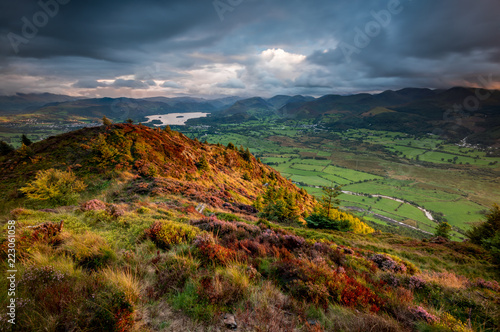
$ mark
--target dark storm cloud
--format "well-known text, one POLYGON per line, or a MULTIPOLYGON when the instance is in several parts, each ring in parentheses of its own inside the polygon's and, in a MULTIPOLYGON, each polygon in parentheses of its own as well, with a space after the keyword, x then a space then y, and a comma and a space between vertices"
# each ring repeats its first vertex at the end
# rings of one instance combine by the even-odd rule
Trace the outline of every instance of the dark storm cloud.
POLYGON ((72 85, 72 87, 79 88, 90 89, 94 89, 100 87, 104 87, 108 86, 107 84, 93 80, 89 80, 83 79, 85 80, 80 80, 72 85))
POLYGON ((148 89, 149 85, 146 83, 141 81, 135 80, 116 79, 111 85, 111 86, 119 88, 126 87, 124 88, 144 89, 148 89))
POLYGON ((465 0, 418 1, 402 0, 316 0, 312 1, 286 0, 266 0, 218 1, 228 6, 226 11, 216 10, 211 0, 155 0, 135 1, 129 0, 87 1, 65 0, 18 1, 3 1, 0 6, 0 93, 12 93, 22 88, 25 93, 49 88, 56 93, 58 83, 62 91, 78 93, 79 89, 98 91, 103 88, 108 93, 135 90, 161 94, 163 87, 201 95, 223 93, 228 89, 245 89, 249 95, 287 93, 321 94, 332 92, 350 92, 378 90, 408 86, 443 87, 471 81, 471 77, 489 74, 500 78, 500 46, 498 42, 500 22, 496 16, 500 9, 498 0, 471 1, 465 0), (367 30, 374 21, 384 26, 379 31, 367 30), (267 53, 263 51, 279 49, 286 51, 267 53), (390 13, 390 21, 384 22, 386 12, 390 13), (372 35, 366 44, 367 31, 372 35))

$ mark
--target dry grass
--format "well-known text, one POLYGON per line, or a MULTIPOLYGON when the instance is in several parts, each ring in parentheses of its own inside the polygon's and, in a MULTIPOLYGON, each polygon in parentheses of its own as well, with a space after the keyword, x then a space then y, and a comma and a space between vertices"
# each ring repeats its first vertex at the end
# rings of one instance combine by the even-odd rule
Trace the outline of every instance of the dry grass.
POLYGON ((431 282, 435 283, 444 287, 458 289, 465 289, 469 281, 466 277, 458 275, 452 272, 444 271, 446 272, 425 272, 420 275, 421 278, 427 282, 431 282))
POLYGON ((299 324, 296 316, 291 314, 289 310, 291 309, 292 305, 290 298, 282 293, 269 281, 265 281, 258 287, 252 287, 251 289, 244 309, 239 309, 236 313, 236 318, 237 322, 241 327, 241 331, 264 331, 275 332, 296 331, 295 327, 299 324))
POLYGON ((126 270, 118 270, 110 268, 106 268, 100 271, 100 275, 109 283, 118 289, 124 292, 127 299, 130 303, 135 303, 139 300, 141 292, 141 285, 139 281, 130 271, 126 270))

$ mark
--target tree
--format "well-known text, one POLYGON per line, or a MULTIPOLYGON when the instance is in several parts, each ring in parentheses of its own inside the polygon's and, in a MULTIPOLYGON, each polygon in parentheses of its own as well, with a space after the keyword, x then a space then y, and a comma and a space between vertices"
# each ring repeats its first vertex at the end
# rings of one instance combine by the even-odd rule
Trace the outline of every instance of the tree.
POLYGON ((171 127, 168 125, 167 125, 164 130, 166 131, 164 132, 171 133, 172 132, 171 127))
POLYGON ((500 205, 494 204, 491 210, 486 216, 486 220, 478 225, 473 226, 466 234, 469 238, 471 242, 482 246, 489 251, 493 259, 496 264, 500 265, 500 205))
POLYGON ((452 229, 451 225, 447 222, 440 222, 437 226, 435 230, 435 235, 438 236, 445 238, 449 240, 451 238, 451 234, 450 233, 452 229))
POLYGON ((25 146, 29 146, 33 143, 24 133, 21 138, 21 141, 25 146))
POLYGON ((278 188, 270 185, 262 197, 258 197, 254 206, 258 209, 263 211, 259 215, 259 216, 275 222, 286 223, 297 223, 300 217, 300 211, 296 203, 296 200, 293 193, 289 192, 283 188, 278 188))
POLYGON ((108 126, 112 124, 112 121, 110 120, 105 116, 103 116, 102 121, 103 125, 108 126))
POLYGON ((7 143, 3 141, 0 141, 0 156, 2 156, 6 155, 15 150, 12 146, 7 143))
POLYGON ((245 161, 250 161, 251 159, 251 154, 248 148, 242 152, 241 153, 240 151, 241 155, 245 161))
POLYGON ((329 217, 330 217, 330 213, 334 208, 340 204, 340 200, 337 198, 342 192, 341 190, 342 186, 337 185, 333 187, 322 187, 323 196, 321 198, 321 203, 320 201, 321 208, 321 212, 324 216, 329 217))
POLYGON ((236 148, 233 143, 229 142, 227 146, 228 149, 235 150, 236 148))
POLYGON ((126 121, 127 123, 132 124, 134 123, 134 120, 130 118, 129 117, 126 121))

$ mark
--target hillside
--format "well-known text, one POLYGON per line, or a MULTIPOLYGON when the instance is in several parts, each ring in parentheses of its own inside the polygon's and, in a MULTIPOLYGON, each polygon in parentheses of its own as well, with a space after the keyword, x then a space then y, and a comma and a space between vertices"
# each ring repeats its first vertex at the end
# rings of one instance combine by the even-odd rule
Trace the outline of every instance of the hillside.
MULTIPOLYGON (((16 322, 13 331, 69 330, 74 331, 209 331, 231 329, 249 331, 495 331, 500 324, 498 271, 486 250, 473 244, 448 241, 444 239, 418 240, 374 231, 353 215, 332 208, 324 215, 325 200, 320 203, 241 147, 201 143, 169 129, 153 129, 140 125, 118 124, 83 129, 49 138, 0 157, 0 195, 3 232, 0 237, 0 253, 4 270, 15 268, 16 322), (9 238, 15 238, 16 261, 8 267, 9 238), (15 225, 15 236, 7 234, 15 225)), ((10 315, 0 314, 0 331, 7 330, 10 315)), ((2 294, 13 285, 4 277, 0 283, 2 294)), ((7 308, 9 297, 1 296, 0 305, 7 308)))
MULTIPOLYGON (((37 171, 52 168, 72 168, 76 175, 84 179, 101 175, 109 177, 118 172, 131 172, 141 177, 169 179, 150 183, 150 190, 170 190, 164 187, 182 187, 189 184, 194 189, 193 194, 201 197, 204 193, 210 194, 204 199, 218 207, 225 202, 238 199, 249 204, 263 189, 263 184, 271 182, 298 195, 298 189, 290 182, 279 176, 277 172, 258 161, 248 153, 220 146, 203 144, 192 140, 177 132, 154 129, 138 125, 118 124, 118 125, 87 128, 50 138, 32 145, 24 151, 3 158, 2 167, 2 195, 14 196, 21 185, 34 177, 37 171)), ((303 192, 299 199, 301 212, 311 204, 311 198, 303 192)))
POLYGON ((71 101, 79 99, 78 97, 75 97, 63 95, 57 95, 48 93, 34 94, 29 94, 17 93, 16 95, 8 96, 0 96, 0 112, 5 112, 14 113, 20 112, 20 113, 38 108, 50 103, 57 103, 71 101))

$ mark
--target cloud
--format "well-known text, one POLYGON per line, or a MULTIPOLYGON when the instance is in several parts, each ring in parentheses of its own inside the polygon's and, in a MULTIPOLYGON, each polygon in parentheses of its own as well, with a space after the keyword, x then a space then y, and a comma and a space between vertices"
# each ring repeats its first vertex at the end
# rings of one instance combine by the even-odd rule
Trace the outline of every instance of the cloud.
POLYGON ((72 87, 76 88, 89 89, 94 89, 100 87, 105 87, 109 85, 103 82, 98 82, 97 80, 93 80, 83 79, 84 80, 80 80, 73 84, 72 83, 72 87))
POLYGON ((173 81, 164 81, 160 86, 164 88, 182 89, 183 87, 177 83, 173 81))
POLYGON ((123 88, 123 87, 127 88, 140 89, 148 89, 149 85, 146 83, 142 81, 136 80, 120 79, 116 79, 111 85, 111 86, 119 88, 123 88))
POLYGON ((461 82, 470 82, 475 76, 492 74, 496 81, 500 80, 500 47, 496 32, 500 30, 500 2, 496 0, 471 1, 467 0, 399 0, 402 11, 390 16, 390 22, 373 36, 365 47, 358 47, 348 63, 341 45, 354 45, 358 29, 366 32, 366 27, 376 21, 374 13, 383 13, 394 0, 373 0, 368 3, 362 0, 317 0, 313 2, 278 0, 245 0, 225 13, 222 23, 212 1, 200 0, 185 1, 179 0, 162 1, 148 0, 71 1, 59 7, 57 13, 30 38, 23 36, 23 25, 42 9, 36 0, 0 1, 0 93, 43 91, 58 93, 101 95, 138 94, 170 95, 179 93, 200 96, 213 96, 228 93, 228 89, 244 88, 249 95, 346 93, 399 88, 407 86, 446 87, 461 82), (16 54, 8 37, 14 34, 25 38, 16 54))
POLYGON ((217 87, 227 89, 245 89, 246 87, 244 83, 240 80, 236 79, 231 79, 225 82, 216 84, 217 87))

